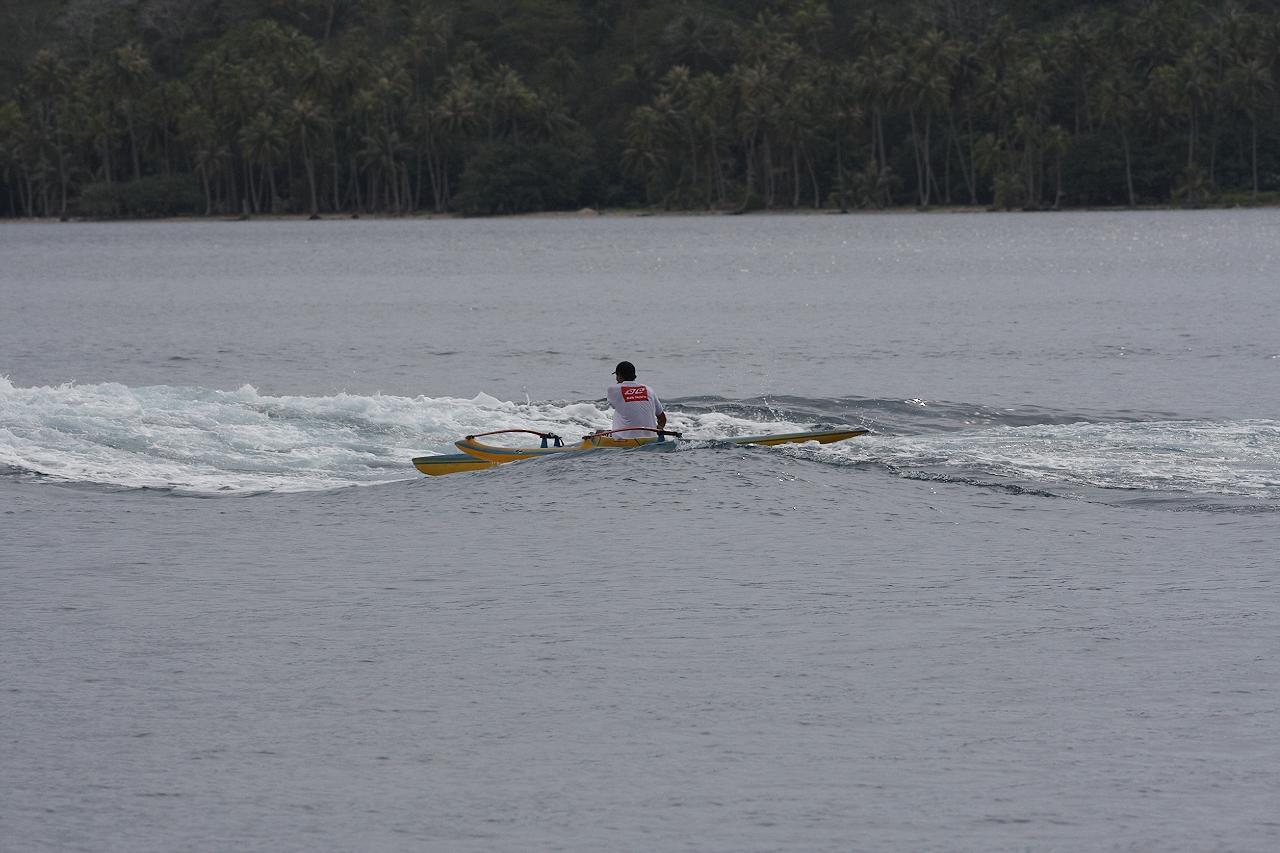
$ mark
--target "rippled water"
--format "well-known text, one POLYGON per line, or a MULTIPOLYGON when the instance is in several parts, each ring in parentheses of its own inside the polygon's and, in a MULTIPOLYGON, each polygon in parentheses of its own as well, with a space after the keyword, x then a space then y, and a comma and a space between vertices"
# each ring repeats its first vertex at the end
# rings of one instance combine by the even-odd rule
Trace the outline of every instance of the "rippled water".
POLYGON ((14 849, 723 850, 1272 850, 1280 840, 1273 799, 1280 782, 1279 637, 1280 371, 1276 277, 1280 213, 1111 213, 21 225, 0 227, 0 576, 1 838, 14 849), (624 356, 658 389, 687 440, 672 453, 603 452, 431 479, 408 464, 470 432, 521 426, 574 435, 607 425, 603 382, 624 356), (841 444, 746 449, 716 438, 850 424, 873 434, 841 444))

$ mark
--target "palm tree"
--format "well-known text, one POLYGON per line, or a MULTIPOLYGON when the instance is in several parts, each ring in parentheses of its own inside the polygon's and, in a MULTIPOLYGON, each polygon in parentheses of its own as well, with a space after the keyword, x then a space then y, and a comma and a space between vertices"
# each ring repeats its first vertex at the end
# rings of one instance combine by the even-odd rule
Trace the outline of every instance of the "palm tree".
POLYGON ((59 216, 66 216, 70 170, 68 162, 70 152, 69 125, 73 109, 74 79, 66 65, 52 51, 42 50, 32 59, 26 77, 33 104, 33 116, 36 120, 35 130, 54 164, 60 193, 59 216))
POLYGON ((1045 94, 1048 88, 1049 75, 1038 56, 1032 56, 1025 59, 1012 69, 1008 75, 1006 93, 1013 121, 1006 129, 1006 144, 1010 156, 1008 174, 1010 179, 1020 176, 1024 191, 1024 206, 1038 208, 1041 204, 1043 181, 1043 158, 1049 112, 1045 94))
POLYGON ((824 51, 824 42, 832 31, 833 24, 831 11, 827 3, 816 0, 801 0, 787 17, 787 24, 796 42, 806 53, 808 59, 815 62, 821 61, 824 51))
POLYGON ((187 146, 192 165, 201 181, 206 203, 205 208, 206 217, 212 212, 213 204, 212 183, 217 164, 216 149, 216 126, 214 120, 202 106, 192 104, 178 117, 178 133, 180 141, 187 146))
MULTIPOLYGON (((275 179, 275 165, 287 150, 285 129, 275 117, 264 111, 259 111, 239 132, 239 141, 250 166, 257 165, 266 178, 270 195, 270 210, 274 210, 275 201, 278 196, 275 179)), ((262 188, 261 179, 255 187, 251 168, 249 174, 249 190, 254 212, 260 212, 262 208, 259 198, 262 188)))
POLYGON ((354 150, 357 139, 357 128, 362 119, 356 104, 357 93, 367 86, 373 72, 362 51, 346 50, 319 63, 315 87, 326 102, 331 121, 328 126, 328 139, 324 149, 329 158, 331 205, 334 212, 348 209, 343 200, 352 202, 357 211, 362 207, 361 188, 354 150))
POLYGON ((783 25, 776 14, 770 11, 765 11, 758 14, 752 22, 739 31, 737 41, 741 64, 756 66, 770 61, 780 53, 790 42, 783 25))
POLYGON ((19 216, 19 205, 14 198, 14 187, 18 189, 19 199, 27 215, 31 215, 31 210, 22 197, 22 180, 26 167, 26 162, 23 150, 25 141, 30 131, 25 115, 17 102, 12 100, 0 103, 0 177, 8 187, 10 215, 19 216))
POLYGON ((107 93, 113 103, 117 104, 124 117, 129 140, 135 180, 141 177, 141 157, 136 125, 136 118, 139 102, 149 85, 152 75, 150 62, 143 48, 134 41, 111 52, 104 67, 107 93))
POLYGON ((191 101, 193 96, 190 88, 183 80, 167 80, 151 88, 143 99, 145 111, 159 136, 159 157, 161 173, 167 175, 171 173, 175 155, 171 144, 175 136, 178 118, 191 101))
POLYGON ((826 76, 826 91, 823 99, 830 116, 835 149, 836 183, 835 197, 840 213, 848 213, 852 183, 846 162, 846 147, 857 144, 858 130, 863 124, 865 117, 860 104, 855 95, 854 72, 849 64, 844 64, 826 76))
POLYGON ((670 126, 659 110, 651 106, 642 106, 634 110, 624 132, 625 147, 622 156, 622 166, 625 173, 643 182, 649 201, 660 195, 666 207, 670 200, 667 174, 669 164, 670 126))
POLYGON ((390 209, 397 214, 405 212, 404 204, 406 200, 404 168, 401 159, 412 150, 411 146, 404 142, 397 130, 375 126, 371 132, 362 138, 362 146, 357 154, 358 161, 370 177, 369 209, 375 210, 379 207, 378 196, 380 191, 385 192, 390 209))
POLYGON ((572 87, 582 78, 582 65, 568 48, 562 45, 549 57, 542 63, 539 79, 547 82, 555 93, 562 98, 569 98, 572 87))
POLYGON ((1064 28, 1049 37, 1048 51, 1050 64, 1056 74, 1061 76, 1071 87, 1072 117, 1072 133, 1078 135, 1085 129, 1092 129, 1092 115, 1089 98, 1092 88, 1091 84, 1099 64, 1098 33, 1091 21, 1082 11, 1071 15, 1064 28))
POLYGON ((1212 108, 1216 92, 1215 68, 1206 48, 1202 43, 1197 42, 1175 65, 1175 97, 1180 105, 1182 114, 1188 118, 1187 169, 1189 174, 1196 164, 1195 153, 1201 130, 1200 126, 1204 114, 1212 108))
POLYGON ((1054 177, 1054 198, 1050 208, 1059 210, 1064 191, 1063 184, 1063 160, 1070 146, 1071 137, 1064 127, 1054 123, 1044 130, 1041 139, 1042 156, 1048 156, 1053 159, 1054 177))
POLYGON ((1234 105, 1248 117, 1250 128, 1251 183, 1251 200, 1256 204, 1259 188, 1258 163, 1258 125, 1260 116, 1274 111, 1275 102, 1273 98, 1275 87, 1271 71, 1260 58, 1251 58, 1229 69, 1227 76, 1227 87, 1234 105))
POLYGON ((454 21, 451 15, 432 5, 414 10, 411 14, 404 43, 415 71, 416 87, 420 92, 425 89, 426 81, 420 76, 425 73, 433 77, 441 71, 448 57, 454 38, 454 21))
POLYGON ((981 72, 975 87, 976 102, 983 112, 989 132, 978 137, 972 148, 975 168, 993 176, 994 206, 1008 208, 1026 204, 1025 153, 1018 148, 1015 124, 1019 116, 1029 112, 1038 114, 1047 110, 1045 85, 1048 79, 1027 35, 1006 16, 1001 18, 981 42, 978 53, 982 56, 981 72))
POLYGON ((722 206, 726 201, 726 190, 723 163, 727 157, 725 133, 727 107, 723 79, 711 73, 703 73, 694 78, 689 84, 688 107, 688 118, 691 132, 697 140, 696 146, 706 152, 707 166, 705 174, 704 206, 711 210, 714 194, 722 206))
POLYGON ((319 213, 314 162, 311 151, 315 141, 328 126, 329 120, 325 110, 308 96, 302 95, 293 100, 286 115, 288 123, 298 142, 308 182, 310 204, 309 209, 311 219, 319 219, 319 213))
MULTIPOLYGON (((416 210, 422 208, 422 188, 425 176, 430 181, 434 168, 434 149, 436 142, 436 122, 432 105, 425 95, 417 95, 406 116, 406 127, 415 158, 415 179, 412 197, 412 208, 416 210), (424 157, 427 161, 424 169, 424 157)), ((437 195, 433 202, 432 210, 440 211, 439 199, 437 195)))
POLYGON ((690 70, 685 66, 676 66, 668 71, 658 82, 658 92, 650 104, 667 124, 673 148, 672 162, 680 164, 680 173, 675 178, 674 192, 681 197, 680 206, 688 206, 683 197, 698 185, 699 157, 698 138, 693 126, 691 113, 689 108, 690 70))
POLYGON ((428 168, 432 184, 435 210, 440 213, 449 208, 452 193, 452 183, 450 175, 450 165, 455 156, 455 152, 478 133, 483 124, 481 112, 481 93, 478 85, 467 69, 456 66, 450 70, 448 86, 431 110, 422 126, 430 128, 427 138, 428 168))
MULTIPOLYGON (((969 204, 977 204, 977 172, 974 146, 977 136, 974 127, 975 102, 982 73, 981 61, 976 54, 976 48, 973 44, 956 42, 957 52, 950 79, 951 100, 948 106, 948 150, 955 149, 969 198, 969 204)), ((949 156, 947 162, 948 177, 945 183, 947 204, 951 201, 951 182, 949 178, 950 161, 949 156)))
POLYGON ((899 66, 903 74, 898 83, 898 100, 907 108, 911 130, 912 145, 915 156, 918 201, 921 207, 928 207, 934 182, 931 151, 931 131, 934 115, 947 107, 951 99, 950 78, 956 59, 956 51, 939 30, 931 30, 913 44, 908 45, 899 66))
POLYGON ((854 61, 852 68, 852 78, 857 98, 867 112, 870 124, 870 161, 877 164, 877 169, 888 165, 888 155, 885 140, 884 115, 892 101, 895 80, 897 76, 896 56, 872 51, 859 56, 854 61))
POLYGON ((730 53, 733 34, 732 26, 728 21, 710 10, 693 7, 686 9, 671 19, 662 30, 657 40, 655 61, 658 68, 680 66, 687 68, 692 72, 723 72, 730 53))
POLYGON ((1222 73, 1222 86, 1225 102, 1248 121, 1251 181, 1251 200, 1256 203, 1259 186, 1258 163, 1258 131, 1259 119, 1275 112, 1275 74, 1280 68, 1280 18, 1276 19, 1269 34, 1264 16, 1246 13, 1232 3, 1216 21, 1214 48, 1222 73))
POLYGON ((398 213, 404 210, 403 181, 401 158, 413 149, 401 140, 400 122, 411 92, 411 80, 403 68, 387 63, 374 70, 368 83, 356 93, 353 99, 353 107, 360 120, 359 142, 361 146, 357 157, 370 179, 371 208, 377 208, 376 197, 380 187, 385 184, 389 205, 398 213), (377 151, 373 150, 376 145, 383 146, 377 151))
POLYGON ((481 89, 483 102, 488 112, 489 137, 491 142, 500 135, 508 135, 512 142, 520 144, 520 124, 537 111, 539 98, 527 85, 515 70, 504 64, 499 66, 484 83, 481 89))
POLYGON ((774 199, 773 163, 771 142, 772 134, 778 123, 780 106, 780 96, 777 79, 767 64, 759 63, 751 66, 735 66, 731 74, 734 81, 735 101, 735 125, 745 150, 747 171, 743 199, 739 210, 746 210, 759 172, 764 206, 772 207, 774 199))
POLYGON ((802 165, 807 175, 812 193, 813 207, 818 208, 821 204, 821 193, 814 161, 814 150, 819 141, 821 112, 819 106, 820 92, 816 83, 807 73, 789 82, 787 87, 788 95, 782 102, 779 112, 779 125, 780 137, 789 147, 791 155, 792 207, 797 209, 800 205, 802 182, 802 165))
POLYGON ((1115 127, 1120 136, 1125 166, 1125 183, 1129 207, 1136 207, 1136 200, 1133 179, 1131 133, 1138 116, 1138 106, 1139 91, 1136 83, 1123 67, 1118 64, 1109 67, 1096 86, 1093 100, 1101 122, 1115 127))

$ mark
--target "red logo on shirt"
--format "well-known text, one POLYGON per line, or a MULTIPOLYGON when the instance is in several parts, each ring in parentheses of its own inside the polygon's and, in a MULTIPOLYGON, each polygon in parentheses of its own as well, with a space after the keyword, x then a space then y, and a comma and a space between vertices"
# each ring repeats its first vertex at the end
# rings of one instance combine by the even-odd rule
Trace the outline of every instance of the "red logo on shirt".
POLYGON ((632 386, 623 385, 621 389, 622 395, 624 402, 640 402, 649 400, 649 396, 647 386, 640 385, 632 386))

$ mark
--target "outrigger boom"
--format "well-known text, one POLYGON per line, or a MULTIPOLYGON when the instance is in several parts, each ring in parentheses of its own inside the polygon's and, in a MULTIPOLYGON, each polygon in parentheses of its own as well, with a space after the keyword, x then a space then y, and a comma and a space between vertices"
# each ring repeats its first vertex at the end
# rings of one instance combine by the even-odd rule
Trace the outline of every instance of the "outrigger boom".
MULTIPOLYGON (((666 443, 668 438, 680 440, 682 433, 650 428, 630 428, 623 430, 606 430, 584 436, 579 444, 566 445, 559 435, 526 429, 507 429, 467 436, 454 444, 462 453, 417 457, 411 460, 418 471, 428 475, 440 475, 485 469, 501 464, 546 456, 608 448, 622 449, 666 443), (540 437, 540 447, 507 447, 478 441, 483 437, 509 433, 524 433, 540 437), (653 436, 619 437, 614 433, 651 432, 653 436)), ((869 430, 858 428, 712 439, 712 441, 740 445, 756 445, 771 446, 812 441, 824 444, 840 441, 868 434, 869 430)))

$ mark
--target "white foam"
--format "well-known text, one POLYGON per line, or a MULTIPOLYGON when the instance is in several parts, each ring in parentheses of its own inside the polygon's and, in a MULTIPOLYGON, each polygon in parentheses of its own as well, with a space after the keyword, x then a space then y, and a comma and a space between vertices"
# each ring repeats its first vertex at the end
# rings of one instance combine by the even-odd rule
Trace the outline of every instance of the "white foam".
MULTIPOLYGON (((342 394, 312 397, 263 394, 249 384, 232 391, 172 386, 128 387, 114 383, 19 388, 0 376, 0 465, 72 481, 206 493, 316 490, 417 478, 409 462, 413 456, 455 452, 453 442, 461 436, 511 427, 558 433, 568 441, 610 424, 609 411, 593 402, 509 402, 481 393, 472 398, 342 394)), ((872 435, 834 445, 808 445, 778 450, 836 464, 873 463, 907 471, 940 471, 962 477, 976 474, 1020 481, 1280 498, 1280 421, 1249 420, 1230 422, 1174 421, 999 426, 953 433, 917 435, 872 435)), ((812 429, 814 424, 784 420, 761 421, 722 412, 672 412, 669 426, 691 440, 812 429)), ((527 443, 529 436, 511 436, 511 443, 527 443)))
POLYGON ((201 493, 313 490, 391 481, 417 475, 409 465, 411 456, 453 451, 452 442, 461 435, 508 426, 563 427, 566 420, 580 422, 589 431, 607 424, 607 414, 589 404, 514 404, 481 394, 471 399, 342 394, 320 397, 264 395, 248 384, 234 391, 163 386, 132 388, 112 383, 21 388, 0 376, 0 464, 68 480, 132 487, 168 488, 201 493))
POLYGON ((1076 484, 1105 488, 1169 491, 1280 498, 1280 421, 1246 420, 1230 422, 1168 421, 998 427, 981 430, 919 436, 870 436, 815 451, 822 457, 840 461, 879 463, 899 469, 976 473, 1023 481, 1076 484))
MULTIPOLYGON (((152 386, 133 388, 114 383, 21 388, 0 376, 0 464, 70 481, 138 488, 162 488, 194 493, 226 493, 318 490, 418 477, 408 462, 413 456, 454 452, 453 441, 464 435, 512 427, 560 433, 568 441, 611 424, 608 410, 591 402, 509 402, 481 393, 472 398, 341 394, 329 396, 267 395, 248 384, 232 391, 188 387, 152 386)), ((717 413, 683 416, 673 412, 671 426, 694 439, 806 428, 791 423, 764 423, 717 413)))

